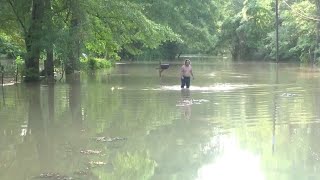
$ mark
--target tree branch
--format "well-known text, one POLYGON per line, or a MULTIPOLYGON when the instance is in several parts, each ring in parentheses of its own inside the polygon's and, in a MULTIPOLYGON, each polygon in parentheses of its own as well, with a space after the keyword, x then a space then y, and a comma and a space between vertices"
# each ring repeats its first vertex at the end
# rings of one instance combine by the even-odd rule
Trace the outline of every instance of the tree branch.
POLYGON ((18 13, 15 8, 12 1, 11 0, 7 0, 7 1, 10 5, 11 6, 13 11, 16 16, 18 21, 19 21, 20 24, 23 29, 25 36, 27 33, 27 29, 23 22, 18 14, 18 13))

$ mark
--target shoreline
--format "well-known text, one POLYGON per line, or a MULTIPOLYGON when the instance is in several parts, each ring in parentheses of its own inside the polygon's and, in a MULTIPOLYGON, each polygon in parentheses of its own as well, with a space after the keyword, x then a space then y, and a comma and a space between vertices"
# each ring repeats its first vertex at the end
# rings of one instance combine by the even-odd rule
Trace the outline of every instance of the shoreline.
POLYGON ((3 85, 0 78, 0 86, 11 86, 16 84, 20 82, 18 81, 19 82, 15 82, 15 80, 11 78, 4 78, 3 81, 3 85))

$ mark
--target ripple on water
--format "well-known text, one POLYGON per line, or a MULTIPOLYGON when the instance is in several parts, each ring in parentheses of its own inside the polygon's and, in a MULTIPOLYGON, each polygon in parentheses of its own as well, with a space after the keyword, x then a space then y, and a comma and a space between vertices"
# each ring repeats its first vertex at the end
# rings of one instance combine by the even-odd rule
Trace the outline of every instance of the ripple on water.
MULTIPOLYGON (((202 93, 206 93, 212 91, 228 91, 232 90, 241 89, 249 87, 249 85, 245 84, 214 84, 216 85, 208 86, 192 86, 189 88, 190 90, 199 91, 205 91, 202 93)), ((177 91, 181 90, 181 89, 180 85, 173 85, 171 86, 162 86, 158 88, 144 88, 141 90, 146 90, 163 91, 177 91)))
POLYGON ((194 105, 192 104, 198 105, 209 102, 209 100, 203 99, 189 99, 191 100, 186 99, 186 100, 179 101, 178 104, 175 105, 178 107, 180 107, 194 105))

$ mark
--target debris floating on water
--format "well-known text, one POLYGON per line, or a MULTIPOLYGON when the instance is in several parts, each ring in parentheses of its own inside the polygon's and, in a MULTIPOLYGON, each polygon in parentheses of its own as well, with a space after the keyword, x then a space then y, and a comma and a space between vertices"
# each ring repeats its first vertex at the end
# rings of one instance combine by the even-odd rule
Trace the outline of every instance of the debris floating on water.
POLYGON ((94 154, 98 155, 96 154, 101 154, 102 151, 96 150, 81 150, 80 153, 88 155, 94 154))
POLYGON ((105 142, 112 142, 116 141, 127 140, 127 138, 117 137, 112 138, 108 137, 96 137, 95 139, 96 141, 105 142))
POLYGON ((285 97, 289 97, 298 96, 295 94, 288 93, 284 93, 279 96, 285 97))
POLYGON ((107 163, 100 161, 90 161, 89 164, 91 168, 103 166, 107 164, 107 163))
POLYGON ((40 174, 41 175, 34 177, 36 178, 44 179, 48 179, 63 180, 71 180, 75 179, 73 177, 60 175, 59 173, 44 173, 40 174))
POLYGON ((80 176, 86 176, 90 173, 87 171, 79 170, 81 171, 77 171, 73 173, 80 176))

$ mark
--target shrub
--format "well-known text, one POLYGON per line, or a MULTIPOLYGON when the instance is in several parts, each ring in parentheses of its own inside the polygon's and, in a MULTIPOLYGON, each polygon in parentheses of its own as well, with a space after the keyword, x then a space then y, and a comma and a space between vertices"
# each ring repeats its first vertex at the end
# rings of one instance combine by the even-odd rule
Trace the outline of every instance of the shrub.
POLYGON ((90 57, 86 58, 81 58, 80 61, 81 65, 81 69, 90 70, 104 69, 112 67, 112 62, 108 60, 100 58, 95 58, 90 57))
POLYGON ((15 60, 16 68, 15 72, 16 74, 21 76, 22 77, 24 75, 25 71, 25 63, 23 59, 22 60, 21 56, 17 56, 15 60))

